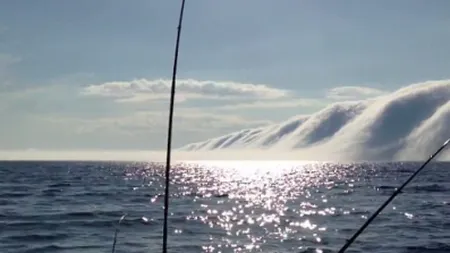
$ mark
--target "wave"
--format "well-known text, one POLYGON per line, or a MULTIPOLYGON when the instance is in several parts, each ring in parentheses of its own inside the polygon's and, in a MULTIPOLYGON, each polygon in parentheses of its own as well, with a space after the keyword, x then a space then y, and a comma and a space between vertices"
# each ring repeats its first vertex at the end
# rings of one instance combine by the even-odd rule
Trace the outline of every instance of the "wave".
POLYGON ((249 149, 278 150, 290 151, 315 150, 324 154, 332 154, 354 160, 407 160, 428 155, 442 144, 450 135, 450 79, 439 81, 429 81, 410 85, 388 94, 366 100, 337 102, 311 115, 298 115, 280 123, 264 127, 242 130, 200 142, 188 144, 177 150, 181 151, 244 150, 249 149))

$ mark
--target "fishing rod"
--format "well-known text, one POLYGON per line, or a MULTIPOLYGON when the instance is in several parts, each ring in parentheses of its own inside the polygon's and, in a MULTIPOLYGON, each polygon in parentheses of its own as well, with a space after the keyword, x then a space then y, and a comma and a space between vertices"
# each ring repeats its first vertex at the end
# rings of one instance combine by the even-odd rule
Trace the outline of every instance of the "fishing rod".
POLYGON ((344 253, 346 250, 368 226, 381 212, 398 194, 402 192, 402 189, 412 181, 425 167, 425 166, 443 150, 447 147, 450 142, 450 138, 445 141, 443 145, 424 162, 406 181, 389 197, 389 199, 384 202, 376 211, 359 229, 351 238, 347 240, 346 244, 337 252, 339 253, 344 253))
POLYGON ((169 196, 170 174, 171 154, 172 136, 174 105, 176 83, 176 79, 178 59, 179 46, 181 31, 184 9, 185 4, 185 0, 182 0, 177 30, 177 34, 174 59, 171 89, 170 104, 168 124, 167 146, 166 153, 165 183, 164 208, 163 238, 162 252, 167 253, 168 224, 169 196))
MULTIPOLYGON (((178 25, 177 30, 177 34, 173 67, 172 81, 171 86, 170 106, 169 113, 168 127, 167 144, 166 157, 165 180, 164 210, 163 237, 163 241, 162 252, 167 253, 168 224, 169 193, 170 175, 171 153, 172 136, 173 120, 174 104, 176 83, 176 79, 178 59, 179 46, 181 31, 184 9, 185 4, 185 0, 182 0, 181 8, 180 12, 178 25)), ((122 221, 126 215, 125 213, 120 219, 117 227, 115 231, 112 249, 112 253, 115 253, 115 249, 119 228, 122 221)))

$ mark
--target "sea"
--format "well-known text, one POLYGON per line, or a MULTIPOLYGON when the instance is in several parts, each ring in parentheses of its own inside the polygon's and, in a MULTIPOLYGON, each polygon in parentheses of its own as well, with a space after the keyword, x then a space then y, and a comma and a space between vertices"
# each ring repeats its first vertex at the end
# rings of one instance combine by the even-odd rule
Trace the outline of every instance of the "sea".
MULTIPOLYGON (((337 252, 368 218, 421 164, 416 162, 344 163, 301 161, 194 161, 173 164, 171 171, 169 217, 168 252, 192 253, 197 252, 309 252, 320 253, 337 252)), ((148 162, 59 162, 6 161, 0 163, 0 253, 86 253, 111 252, 116 228, 117 234, 115 252, 132 253, 162 252, 162 239, 164 188, 164 164, 148 162)), ((392 253, 396 252, 427 253, 450 252, 450 163, 436 162, 429 164, 362 233, 346 252, 392 253)))

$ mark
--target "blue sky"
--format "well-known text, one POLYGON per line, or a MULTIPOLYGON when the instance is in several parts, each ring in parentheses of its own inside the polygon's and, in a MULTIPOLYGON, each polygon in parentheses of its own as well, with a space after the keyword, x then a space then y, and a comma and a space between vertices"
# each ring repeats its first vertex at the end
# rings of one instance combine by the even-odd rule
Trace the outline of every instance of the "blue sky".
MULTIPOLYGON (((445 0, 427 1, 404 0, 390 1, 305 1, 233 0, 225 1, 187 0, 182 34, 179 67, 180 90, 178 99, 175 144, 179 145, 208 138, 238 129, 252 127, 282 120, 295 115, 312 113, 337 100, 363 98, 392 91, 410 83, 450 78, 450 14, 450 2, 445 0)), ((0 128, 0 149, 92 149, 152 149, 164 147, 167 106, 167 87, 170 76, 180 1, 131 1, 101 0, 58 1, 44 0, 40 1, 7 1, 0 10, 0 114, 2 121, 0 128)))

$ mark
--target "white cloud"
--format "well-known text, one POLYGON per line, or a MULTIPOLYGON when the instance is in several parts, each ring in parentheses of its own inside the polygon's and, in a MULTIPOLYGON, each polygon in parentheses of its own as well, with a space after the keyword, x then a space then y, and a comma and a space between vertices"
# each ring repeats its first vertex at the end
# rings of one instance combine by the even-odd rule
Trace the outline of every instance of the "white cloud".
POLYGON ((287 108, 306 107, 310 107, 321 106, 325 104, 323 100, 315 99, 302 99, 298 98, 300 99, 279 100, 261 101, 257 101, 249 103, 241 103, 217 107, 217 109, 222 110, 229 110, 254 109, 276 109, 287 108))
MULTIPOLYGON (((231 149, 240 156, 244 152, 265 149, 264 159, 274 152, 289 152, 295 160, 303 157, 310 159, 342 159, 347 160, 370 159, 420 159, 433 149, 450 133, 448 128, 450 87, 450 80, 423 82, 409 86, 383 96, 354 102, 338 102, 308 116, 300 116, 275 124, 270 121, 278 116, 268 112, 266 108, 279 108, 278 112, 286 112, 285 108, 291 108, 325 104, 328 100, 297 99, 293 96, 264 100, 254 99, 241 104, 239 100, 233 100, 234 104, 221 107, 202 103, 202 107, 193 107, 177 106, 175 113, 174 136, 174 148, 190 143, 198 142, 187 146, 191 150, 206 151, 212 155, 218 148, 231 149), (258 118, 244 117, 244 113, 256 117, 259 113, 255 110, 250 114, 246 112, 252 108, 258 109, 264 114, 258 118)), ((71 86, 62 86, 58 89, 54 85, 11 92, 0 99, 0 105, 7 97, 14 101, 24 100, 22 108, 18 108, 13 104, 1 113, 8 118, 2 126, 2 148, 68 148, 145 149, 162 148, 165 142, 168 112, 167 105, 159 104, 148 105, 122 106, 108 99, 88 99, 76 96, 79 90, 71 86), (46 101, 49 111, 35 110, 46 101), (54 100, 49 98, 58 97, 62 94, 68 95, 67 99, 54 100), (33 98, 32 108, 25 102, 27 98, 33 98), (32 109, 33 113, 25 113, 24 109, 28 111, 32 109), (78 111, 72 110, 74 106, 78 111)), ((294 109, 295 113, 302 113, 301 110, 294 109)))
POLYGON ((365 98, 374 97, 386 94, 387 92, 385 91, 373 88, 360 86, 339 86, 341 87, 336 87, 329 90, 327 92, 326 96, 331 99, 338 100, 347 100, 360 99, 365 98))
MULTIPOLYGON (((177 87, 176 94, 183 99, 232 99, 241 98, 264 99, 276 99, 288 96, 290 91, 281 89, 273 88, 263 84, 255 84, 219 81, 202 81, 191 79, 181 79, 177 81, 177 87)), ((115 98, 119 102, 141 102, 151 100, 156 100, 167 99, 170 93, 171 80, 159 79, 155 80, 139 79, 121 82, 110 82, 88 86, 83 89, 82 94, 94 96, 103 96, 115 98)))
MULTIPOLYGON (((273 150, 275 152, 284 151, 298 153, 300 158, 302 154, 318 155, 323 158, 351 160, 420 160, 424 159, 437 149, 450 135, 450 129, 448 125, 450 121, 450 79, 441 81, 420 83, 403 88, 384 96, 352 102, 337 102, 309 116, 287 121, 262 128, 240 130, 207 140, 186 145, 181 149, 196 151, 235 150, 236 152, 255 149, 273 150)), ((449 159, 450 150, 443 154, 449 159)))
MULTIPOLYGON (((168 102, 169 100, 169 94, 164 95, 162 94, 134 94, 136 95, 120 98, 115 99, 115 102, 120 103, 140 103, 150 101, 154 102, 158 101, 163 101, 168 102)), ((179 103, 184 102, 188 100, 200 99, 204 99, 211 98, 200 94, 179 94, 177 93, 175 97, 175 103, 179 103)), ((219 99, 221 98, 216 98, 219 99)))

